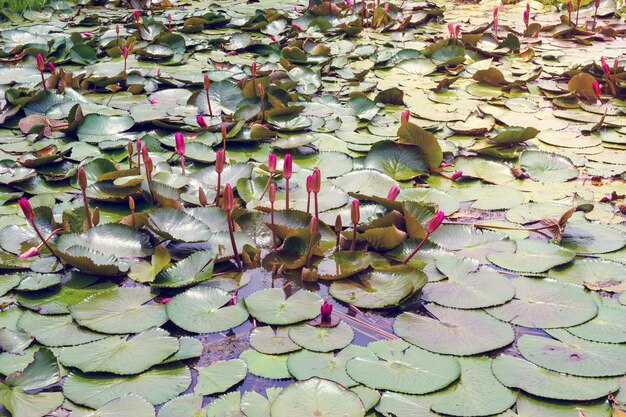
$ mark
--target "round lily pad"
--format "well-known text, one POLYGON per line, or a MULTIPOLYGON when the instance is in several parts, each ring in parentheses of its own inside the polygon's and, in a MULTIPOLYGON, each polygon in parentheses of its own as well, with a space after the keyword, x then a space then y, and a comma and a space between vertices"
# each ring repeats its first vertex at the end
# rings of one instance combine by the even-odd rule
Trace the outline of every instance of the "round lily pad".
POLYGON ((301 349, 302 348, 292 341, 289 336, 289 329, 285 328, 279 328, 275 330, 268 326, 264 326, 260 327, 256 327, 251 333, 249 339, 250 345, 256 350, 262 353, 275 355, 293 352, 301 349))
POLYGON ((311 326, 313 325, 305 324, 299 326, 291 327, 288 332, 290 339, 300 346, 311 351, 324 352, 328 352, 341 349, 349 345, 354 337, 354 333, 351 326, 341 321, 337 326, 331 327, 311 326))
POLYGON ((222 290, 215 288, 196 286, 172 298, 166 305, 167 315, 175 324, 185 330, 196 333, 213 333, 226 330, 241 325, 248 317, 248 312, 242 302, 225 306, 231 299, 231 295, 222 290))
POLYGON ((249 373, 263 378, 272 379, 285 379, 292 378, 287 366, 287 360, 290 355, 272 355, 261 353, 253 349, 249 349, 242 352, 240 356, 247 364, 249 373))
POLYGON ((393 325, 395 333, 410 343, 433 352, 463 356, 472 355, 497 349, 512 343, 514 339, 514 333, 511 326, 492 317, 482 311, 474 310, 459 310, 430 304, 426 308, 430 314, 437 319, 408 312, 403 313, 398 316, 393 325))
POLYGON ((617 378, 589 378, 562 374, 544 369, 525 360, 507 355, 501 355, 493 361, 492 371, 496 378, 504 385, 510 388, 517 388, 535 396, 552 399, 576 401, 586 401, 604 397, 609 393, 614 392, 619 389, 619 382, 617 378))
POLYGON ((518 415, 525 416, 539 416, 562 417, 579 416, 583 415, 586 417, 610 417, 614 416, 610 403, 603 399, 590 402, 566 403, 560 401, 541 399, 521 394, 519 394, 516 404, 516 408, 518 415))
POLYGON ((600 305, 598 315, 592 319, 580 325, 566 328, 566 330, 576 336, 587 340, 605 343, 626 343, 626 309, 600 305))
POLYGON ((626 354, 626 345, 601 343, 583 340, 563 330, 558 329, 547 332, 557 340, 539 336, 524 335, 517 340, 517 347, 521 354, 529 361, 544 368, 559 372, 573 375, 593 377, 616 376, 626 374, 626 362, 624 358, 626 354))
POLYGON ((480 270, 481 271, 469 273, 461 277, 454 277, 447 280, 427 284, 423 290, 423 298, 444 306, 465 309, 472 309, 488 307, 503 304, 512 299, 515 294, 515 289, 508 279, 492 269, 484 268, 480 270))
POLYGON ((383 389, 398 392, 413 394, 424 394, 438 390, 447 386, 460 376, 460 367, 457 361, 453 358, 435 354, 400 341, 395 341, 391 348, 386 347, 380 352, 373 352, 380 358, 376 360, 364 358, 354 358, 347 363, 346 368, 348 375, 356 381, 373 389, 383 389))
POLYGON ((376 360, 374 353, 365 347, 354 345, 350 345, 336 354, 316 352, 305 350, 289 355, 287 363, 290 372, 296 379, 305 380, 314 377, 322 378, 334 381, 346 387, 351 387, 358 384, 346 373, 345 367, 348 361, 354 358, 364 358, 372 360, 376 360))
POLYGON ((547 182, 562 182, 576 178, 579 174, 578 170, 568 158, 551 153, 531 150, 522 153, 519 159, 520 166, 528 173, 533 180, 547 182))
POLYGON ((300 290, 287 297, 284 291, 280 288, 271 288, 256 292, 248 296, 245 301, 248 310, 253 317, 264 323, 278 325, 282 325, 291 324, 311 319, 319 315, 322 299, 319 295, 305 290, 300 290))
POLYGON ((444 390, 434 394, 431 400, 431 410, 447 415, 467 417, 478 416, 487 416, 503 412, 512 406, 516 402, 517 394, 504 386, 495 378, 491 370, 492 360, 487 357, 460 358, 461 374, 459 381, 444 390))
POLYGON ((583 323, 595 317, 598 311, 598 306, 584 291, 581 287, 545 279, 520 278, 511 280, 516 289, 516 295, 514 299, 504 305, 490 308, 485 311, 503 321, 527 327, 552 328, 559 328, 573 326, 583 323))
POLYGON ((233 360, 219 361, 208 366, 196 368, 198 372, 198 377, 194 392, 203 395, 209 395, 224 392, 244 379, 247 374, 247 366, 246 362, 240 359, 231 359, 233 360))
POLYGON ((307 380, 294 383, 285 388, 273 401, 271 407, 271 417, 292 417, 296 415, 300 417, 365 417, 365 409, 357 394, 334 382, 317 378, 307 380))
POLYGON ((524 240, 516 241, 517 248, 515 253, 511 254, 507 253, 490 253, 487 257, 488 260, 498 266, 512 271, 524 273, 539 273, 544 272, 553 267, 569 262, 575 257, 575 253, 556 245, 534 240, 524 240))
POLYGON ((438 415, 431 411, 431 396, 427 395, 412 395, 393 392, 389 391, 385 391, 381 397, 380 401, 376 406, 376 410, 386 416, 407 417, 435 417, 438 415))
POLYGON ((570 263, 553 268, 548 271, 548 277, 559 281, 581 285, 585 282, 591 282, 591 283, 611 280, 626 281, 624 274, 624 266, 616 262, 606 261, 594 259, 577 259, 570 263))
POLYGON ((427 278, 423 275, 418 276, 419 283, 416 287, 413 281, 416 273, 414 269, 409 267, 401 267, 391 271, 375 271, 364 274, 353 280, 346 280, 333 282, 329 290, 330 294, 335 298, 341 301, 363 308, 383 308, 397 305, 417 288, 419 289, 425 285, 427 278))
POLYGON ((156 304, 145 304, 157 296, 146 287, 123 287, 103 291, 92 296, 70 308, 71 315, 80 325, 99 332, 112 334, 137 333, 152 327, 164 324, 168 320, 164 305, 156 304))
POLYGON ((621 232, 611 227, 592 223, 570 223, 565 230, 560 244, 565 248, 575 252, 587 254, 598 254, 616 251, 622 248, 626 245, 626 233, 621 232))
POLYGON ((107 336, 77 325, 70 315, 41 315, 27 310, 20 318, 18 322, 18 327, 25 330, 35 338, 40 343, 46 346, 71 346, 91 342, 101 339, 107 336))
POLYGON ((179 343, 177 339, 168 335, 167 331, 160 329, 150 329, 131 338, 123 337, 111 337, 82 345, 63 348, 59 356, 59 360, 63 365, 76 368, 84 372, 107 372, 119 375, 127 375, 138 374, 159 363, 179 350, 179 343))

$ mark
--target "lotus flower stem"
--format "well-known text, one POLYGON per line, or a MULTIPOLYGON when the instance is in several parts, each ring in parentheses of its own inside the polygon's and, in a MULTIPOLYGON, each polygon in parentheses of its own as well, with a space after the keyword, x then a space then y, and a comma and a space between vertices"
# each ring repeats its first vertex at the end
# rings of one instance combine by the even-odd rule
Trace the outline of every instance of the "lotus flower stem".
POLYGON ((568 14, 568 24, 571 25, 571 15, 573 8, 572 0, 568 0, 566 7, 568 14))
POLYGON ((127 78, 127 61, 129 54, 129 48, 127 45, 123 45, 121 49, 123 58, 124 59, 123 78, 125 81, 127 78))
POLYGON ((581 0, 577 0, 577 6, 576 15, 575 26, 577 29, 578 25, 579 17, 579 12, 581 0))
POLYGON ((81 166, 78 170, 78 182, 80 189, 81 187, 86 217, 89 230, 93 227, 93 224, 86 194, 86 189, 88 185, 86 175, 85 169, 81 166))
POLYGON ((425 229, 426 234, 423 239, 413 251, 403 260, 402 264, 407 264, 410 260, 419 250, 425 244, 429 237, 442 223, 445 215, 442 211, 438 211, 429 221, 425 229))
POLYGON ((208 74, 204 74, 204 78, 203 82, 207 101, 208 106, 209 114, 212 119, 213 115, 210 98, 209 94, 210 86, 211 82, 209 77, 208 74))
POLYGON ((141 169, 141 165, 142 153, 143 149, 142 142, 140 138, 137 138, 136 141, 137 162, 137 164, 140 171, 141 169))
POLYGON ((251 65, 251 70, 250 68, 252 81, 253 89, 253 90, 256 95, 256 89, 254 88, 257 84, 256 79, 257 65, 256 61, 253 61, 251 65))
POLYGON ((270 187, 269 193, 270 207, 270 217, 272 228, 272 237, 273 247, 277 247, 277 241, 275 233, 275 228, 274 209, 274 205, 276 197, 276 185, 272 183, 270 187))
POLYGON ((264 188, 260 197, 259 196, 259 200, 262 200, 265 194, 269 188, 273 177, 274 172, 275 174, 277 160, 275 154, 269 154, 268 157, 269 178, 264 188))
POLYGON ((154 191, 153 192, 152 179, 153 163, 149 155, 148 151, 146 147, 142 147, 141 157, 143 157, 147 181, 153 204, 156 204, 157 202, 154 191))
POLYGON ((233 191, 231 186, 228 182, 225 187, 223 203, 222 204, 222 209, 227 215, 227 219, 231 243, 236 264, 239 271, 242 271, 243 269, 237 248, 235 239, 234 234, 234 223, 232 217, 232 210, 235 204, 233 191))
POLYGON ((227 124, 223 123, 221 125, 221 130, 223 145, 223 150, 224 156, 226 159, 226 148, 227 132, 226 125, 227 124))
POLYGON ((286 183, 286 200, 285 204, 286 210, 289 210, 289 203, 290 199, 289 194, 289 182, 292 175, 292 156, 290 153, 285 156, 283 164, 283 177, 286 183))
POLYGON ((56 228, 56 229, 52 231, 46 236, 44 240, 40 242, 37 246, 33 247, 32 247, 23 253, 19 255, 19 259, 24 259, 32 257, 38 255, 41 248, 51 237, 60 232, 63 231, 63 228, 56 228))
POLYGON ((133 145, 132 141, 128 141, 127 146, 128 155, 129 169, 132 169, 133 167, 133 145))
POLYGON ((53 255, 61 262, 62 262, 60 258, 48 243, 46 238, 44 238, 35 221, 35 217, 34 212, 30 203, 28 199, 23 197, 18 200, 18 204, 20 207, 26 218, 33 228, 39 238, 49 251, 53 255))
POLYGON ((310 239, 309 244, 307 248, 306 255, 306 266, 308 267, 310 263, 310 260, 312 256, 313 247, 316 233, 317 233, 319 226, 319 222, 318 218, 315 216, 311 218, 310 223, 310 239))
POLYGON ((505 230, 528 231, 534 232, 548 229, 552 226, 545 225, 533 227, 511 227, 503 225, 493 225, 483 224, 467 223, 459 222, 447 221, 442 224, 449 225, 469 225, 480 228, 495 229, 505 230))
POLYGON ((265 121, 265 91, 263 86, 260 82, 257 88, 258 90, 258 94, 260 98, 261 104, 261 122, 264 123, 265 121))
POLYGON ((311 195, 312 190, 311 185, 312 187, 312 177, 310 174, 306 179, 307 202, 307 206, 306 211, 308 215, 310 213, 310 209, 311 195))

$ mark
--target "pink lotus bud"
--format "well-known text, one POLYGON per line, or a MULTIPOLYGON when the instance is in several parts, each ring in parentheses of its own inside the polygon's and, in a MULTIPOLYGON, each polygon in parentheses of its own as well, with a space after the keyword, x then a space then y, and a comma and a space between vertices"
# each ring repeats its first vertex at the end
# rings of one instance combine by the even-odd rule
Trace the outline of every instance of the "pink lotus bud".
POLYGON ((604 56, 602 56, 601 59, 601 65, 603 69, 603 70, 607 76, 610 75, 610 68, 604 56))
POLYGON ((312 191, 312 175, 308 175, 306 179, 306 189, 307 193, 311 193, 312 191))
POLYGON ((495 8, 494 6, 493 12, 493 16, 494 20, 498 18, 499 9, 500 8, 496 6, 495 8))
POLYGON ((292 175, 292 155, 289 153, 285 155, 283 166, 283 177, 286 179, 290 179, 292 175))
POLYGON ((135 22, 138 23, 140 22, 140 14, 138 10, 134 10, 133 13, 135 22))
POLYGON ((257 89, 259 97, 264 97, 265 95, 265 91, 263 86, 260 82, 257 86, 257 89))
POLYGON ((120 29, 118 24, 116 24, 115 31, 117 33, 115 34, 119 36, 120 32, 120 29))
POLYGON ((82 190, 86 189, 88 185, 87 177, 86 176, 86 172, 83 166, 82 166, 78 168, 77 179, 79 186, 82 190))
POLYGON ((27 220, 30 222, 34 222, 34 212, 30 203, 28 199, 24 198, 20 198, 18 201, 18 204, 27 220))
POLYGON ((172 17, 170 13, 169 12, 167 16, 168 24, 170 24, 171 26, 172 21, 172 17))
POLYGON ((389 9, 389 3, 385 3, 384 5, 384 9, 387 13, 389 9))
POLYGON ((182 133, 178 131, 175 135, 175 146, 177 154, 182 156, 185 152, 186 148, 184 137, 182 133))
POLYGON ((276 200, 276 186, 273 182, 270 186, 269 193, 269 202, 273 204, 276 200))
POLYGON ((257 65, 256 61, 253 61, 252 65, 251 63, 251 74, 252 78, 254 78, 256 77, 257 65))
POLYGON ((223 123, 221 125, 221 130, 222 140, 225 141, 226 141, 227 136, 227 132, 226 125, 227 124, 223 123))
POLYGON ((459 24, 458 23, 455 27, 455 38, 459 38, 459 37, 461 30, 461 25, 459 24))
POLYGON ((219 149, 216 154, 216 158, 215 169, 216 173, 220 174, 223 172, 225 160, 223 150, 219 149))
POLYGON ((136 211, 135 210, 135 204, 134 200, 132 196, 128 196, 128 204, 131 211, 132 212, 136 211))
POLYGON ((595 94, 597 98, 600 98, 601 96, 601 88, 598 82, 596 81, 595 80, 592 84, 593 89, 595 94))
POLYGON ((224 189, 224 193, 222 203, 222 210, 226 212, 230 212, 234 206, 234 196, 232 188, 230 184, 231 183, 227 183, 224 189))
POLYGON ((523 20, 526 27, 528 27, 529 23, 529 10, 525 10, 523 14, 523 20))
POLYGON ((52 74, 56 74, 56 68, 53 62, 48 62, 48 66, 51 73, 52 74))
POLYGON ((297 24, 293 24, 292 27, 298 32, 303 32, 304 30, 301 26, 297 24))
POLYGON ((450 177, 450 179, 454 181, 462 176, 463 172, 461 171, 455 171, 450 177))
POLYGON ((26 251, 19 255, 19 259, 25 259, 36 256, 39 254, 39 250, 38 247, 34 246, 36 247, 32 247, 26 251))
POLYGON ((156 77, 159 77, 161 72, 160 71, 160 67, 156 67, 155 72, 154 70, 154 75, 152 76, 156 77))
POLYGON ((160 304, 166 304, 171 301, 173 297, 166 297, 162 299, 161 298, 160 304))
POLYGON ((128 58, 129 54, 129 47, 127 45, 123 45, 121 49, 123 58, 126 60, 128 58))
POLYGON ((449 32, 449 36, 451 39, 454 35, 454 27, 453 23, 449 23, 447 26, 448 32, 449 32))
POLYGON ((326 301, 324 301, 324 302, 320 309, 321 317, 321 321, 327 323, 331 321, 331 316, 333 308, 332 304, 331 304, 326 301))
POLYGON ((359 201, 355 199, 355 200, 352 201, 351 208, 351 220, 352 224, 356 226, 359 223, 360 219, 360 208, 359 201))
POLYGON ((313 216, 310 221, 310 232, 312 238, 318 230, 318 220, 316 216, 313 216))
POLYGON ((197 115, 196 117, 196 121, 200 128, 206 129, 208 126, 206 122, 202 116, 201 115, 197 115))
POLYGON ((203 79, 204 90, 208 90, 210 87, 211 82, 209 77, 208 74, 205 73, 203 79))
POLYGON ((572 0, 568 0, 566 7, 569 14, 570 12, 570 15, 573 9, 573 7, 572 0))
POLYGON ((84 39, 90 39, 93 35, 93 33, 91 32, 82 32, 81 35, 84 39))
POLYGON ((401 118, 400 119, 401 125, 403 125, 409 122, 410 116, 410 111, 408 110, 403 110, 401 114, 401 118))
POLYGON ((388 200, 391 201, 395 201, 398 195, 399 195, 400 189, 398 186, 392 186, 389 191, 387 197, 388 200))
POLYGON ((37 67, 40 72, 43 72, 45 69, 45 63, 41 54, 37 54, 36 60, 37 62, 37 67))
POLYGON ((315 168, 311 176, 312 178, 311 184, 312 192, 315 193, 319 193, 321 188, 321 173, 319 169, 320 168, 315 168))
POLYGON ((442 211, 438 211, 429 221, 426 227, 426 231, 428 234, 432 234, 441 224, 445 216, 443 212, 442 211))
POLYGON ((598 9, 600 5, 600 0, 595 0, 594 5, 596 10, 597 9, 598 9))
POLYGON ((270 35, 269 37, 272 42, 276 42, 276 37, 274 35, 270 35))
POLYGON ((136 141, 136 149, 138 153, 141 152, 142 152, 142 148, 143 148, 141 139, 139 138, 137 138, 136 141))
POLYGON ((577 8, 581 8, 580 7, 581 0, 577 0, 577 8))
POLYGON ((159 102, 155 99, 151 98, 150 100, 149 98, 149 103, 152 105, 154 105, 158 103, 159 102))
POLYGON ((270 174, 272 174, 275 172, 277 163, 277 159, 275 154, 269 154, 268 157, 268 165, 270 174))
POLYGON ((351 0, 346 0, 345 3, 346 7, 350 7, 352 3, 351 0))

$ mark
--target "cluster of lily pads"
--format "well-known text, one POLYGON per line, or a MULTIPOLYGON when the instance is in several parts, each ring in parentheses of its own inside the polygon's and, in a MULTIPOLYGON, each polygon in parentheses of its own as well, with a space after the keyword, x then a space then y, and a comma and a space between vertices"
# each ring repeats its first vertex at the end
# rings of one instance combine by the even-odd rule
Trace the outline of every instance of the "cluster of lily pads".
POLYGON ((377 1, 313 1, 300 4, 267 0, 249 4, 229 0, 175 7, 168 1, 134 9, 53 1, 42 12, 0 13, 0 201, 0 375, 0 416, 146 417, 437 416, 600 417, 626 414, 626 205, 626 76, 623 46, 626 28, 613 0, 546 6, 536 2, 501 7, 377 1))

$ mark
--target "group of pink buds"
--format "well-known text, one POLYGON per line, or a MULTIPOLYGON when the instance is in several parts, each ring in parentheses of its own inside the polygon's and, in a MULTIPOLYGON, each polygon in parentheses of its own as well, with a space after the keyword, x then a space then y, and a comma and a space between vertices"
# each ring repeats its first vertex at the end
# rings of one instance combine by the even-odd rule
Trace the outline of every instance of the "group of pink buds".
MULTIPOLYGON (((36 60, 37 62, 37 68, 40 73, 44 90, 47 90, 46 82, 44 73, 46 68, 46 63, 43 58, 41 54, 37 54, 36 60)), ((54 63, 50 61, 47 64, 47 65, 51 74, 54 75, 56 74, 56 68, 54 63)))
POLYGON ((453 23, 449 23, 447 26, 449 34, 449 38, 452 39, 458 39, 460 35, 461 29, 461 25, 457 23, 456 27, 453 23))

